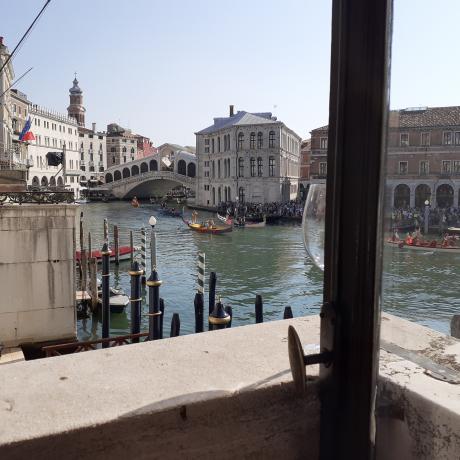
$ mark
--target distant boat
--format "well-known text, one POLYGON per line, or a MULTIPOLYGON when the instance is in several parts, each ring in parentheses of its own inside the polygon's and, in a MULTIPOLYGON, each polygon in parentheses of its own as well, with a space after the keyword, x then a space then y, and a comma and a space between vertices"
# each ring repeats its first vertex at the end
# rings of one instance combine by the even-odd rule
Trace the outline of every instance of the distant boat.
POLYGON ((75 203, 78 204, 85 204, 90 203, 90 200, 86 198, 83 198, 75 200, 75 203))
POLYGON ((140 204, 137 198, 135 196, 131 201, 131 205, 135 208, 141 207, 140 206, 140 204))
POLYGON ((408 244, 403 240, 394 240, 390 238, 386 241, 386 245, 391 246, 395 246, 401 249, 407 249, 421 251, 426 251, 442 253, 456 254, 460 254, 460 247, 447 244, 444 242, 431 241, 408 244))

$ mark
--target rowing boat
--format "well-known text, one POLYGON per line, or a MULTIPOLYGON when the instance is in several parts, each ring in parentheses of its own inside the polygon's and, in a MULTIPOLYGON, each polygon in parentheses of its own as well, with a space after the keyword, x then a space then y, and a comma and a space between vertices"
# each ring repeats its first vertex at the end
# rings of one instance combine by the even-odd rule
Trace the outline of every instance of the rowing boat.
POLYGON ((183 218, 182 217, 183 222, 192 230, 200 233, 219 234, 230 232, 232 231, 232 226, 226 225, 216 225, 211 222, 207 223, 194 223, 183 218))
POLYGON ((397 247, 400 249, 411 249, 411 250, 436 252, 454 254, 460 254, 460 247, 442 243, 435 241, 419 242, 411 244, 406 243, 404 240, 395 240, 389 239, 385 242, 388 246, 397 247))
MULTIPOLYGON (((132 251, 134 253, 140 250, 139 246, 134 246, 134 249, 129 246, 119 246, 119 261, 130 260, 132 251)), ((91 252, 91 255, 87 254, 87 258, 96 258, 97 263, 102 263, 102 254, 100 250, 95 250, 91 252)), ((77 263, 80 263, 81 257, 81 252, 77 250, 75 255, 77 263)), ((115 261, 115 252, 113 249, 110 257, 110 261, 113 262, 115 261)))

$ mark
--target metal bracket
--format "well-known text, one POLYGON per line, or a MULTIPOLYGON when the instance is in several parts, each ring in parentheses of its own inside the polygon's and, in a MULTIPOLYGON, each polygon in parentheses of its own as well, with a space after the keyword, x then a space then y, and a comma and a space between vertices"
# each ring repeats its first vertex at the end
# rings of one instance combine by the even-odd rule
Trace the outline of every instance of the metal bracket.
POLYGON ((316 364, 322 364, 329 365, 332 363, 333 353, 327 350, 317 354, 308 355, 304 355, 303 348, 298 335, 294 327, 291 324, 288 329, 288 347, 290 366, 296 390, 299 395, 304 395, 306 392, 306 382, 307 378, 306 371, 306 366, 316 364))

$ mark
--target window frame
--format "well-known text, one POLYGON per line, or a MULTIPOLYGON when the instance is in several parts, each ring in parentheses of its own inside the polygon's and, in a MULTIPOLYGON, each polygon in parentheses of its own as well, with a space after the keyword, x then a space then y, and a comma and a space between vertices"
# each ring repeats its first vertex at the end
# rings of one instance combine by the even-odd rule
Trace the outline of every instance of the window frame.
POLYGON ((401 132, 400 135, 400 139, 399 146, 402 147, 409 147, 410 145, 409 137, 409 133, 407 132, 401 132), (407 138, 404 142, 403 140, 403 136, 407 137, 407 138))

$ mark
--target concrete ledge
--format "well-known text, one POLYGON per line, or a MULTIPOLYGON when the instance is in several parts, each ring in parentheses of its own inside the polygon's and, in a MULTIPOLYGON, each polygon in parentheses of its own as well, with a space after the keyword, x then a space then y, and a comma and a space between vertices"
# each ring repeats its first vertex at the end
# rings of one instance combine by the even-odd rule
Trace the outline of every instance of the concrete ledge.
MULTIPOLYGON (((319 341, 319 322, 317 317, 303 317, 104 350, 0 366, 0 455, 1 459, 32 458, 124 458, 133 456, 141 458, 318 458, 319 422, 318 377, 316 367, 307 368, 310 378, 308 395, 301 400, 293 394, 287 351, 287 326, 293 323, 307 352, 314 352, 319 341)), ((377 428, 379 459, 457 459, 460 448, 460 386, 439 381, 425 374, 423 368, 398 356, 381 351, 381 373, 378 406, 384 403, 402 410, 379 418, 377 428)), ((460 342, 391 315, 383 315, 382 338, 400 346, 404 344, 439 362, 448 360, 454 368, 459 361, 460 342)))

